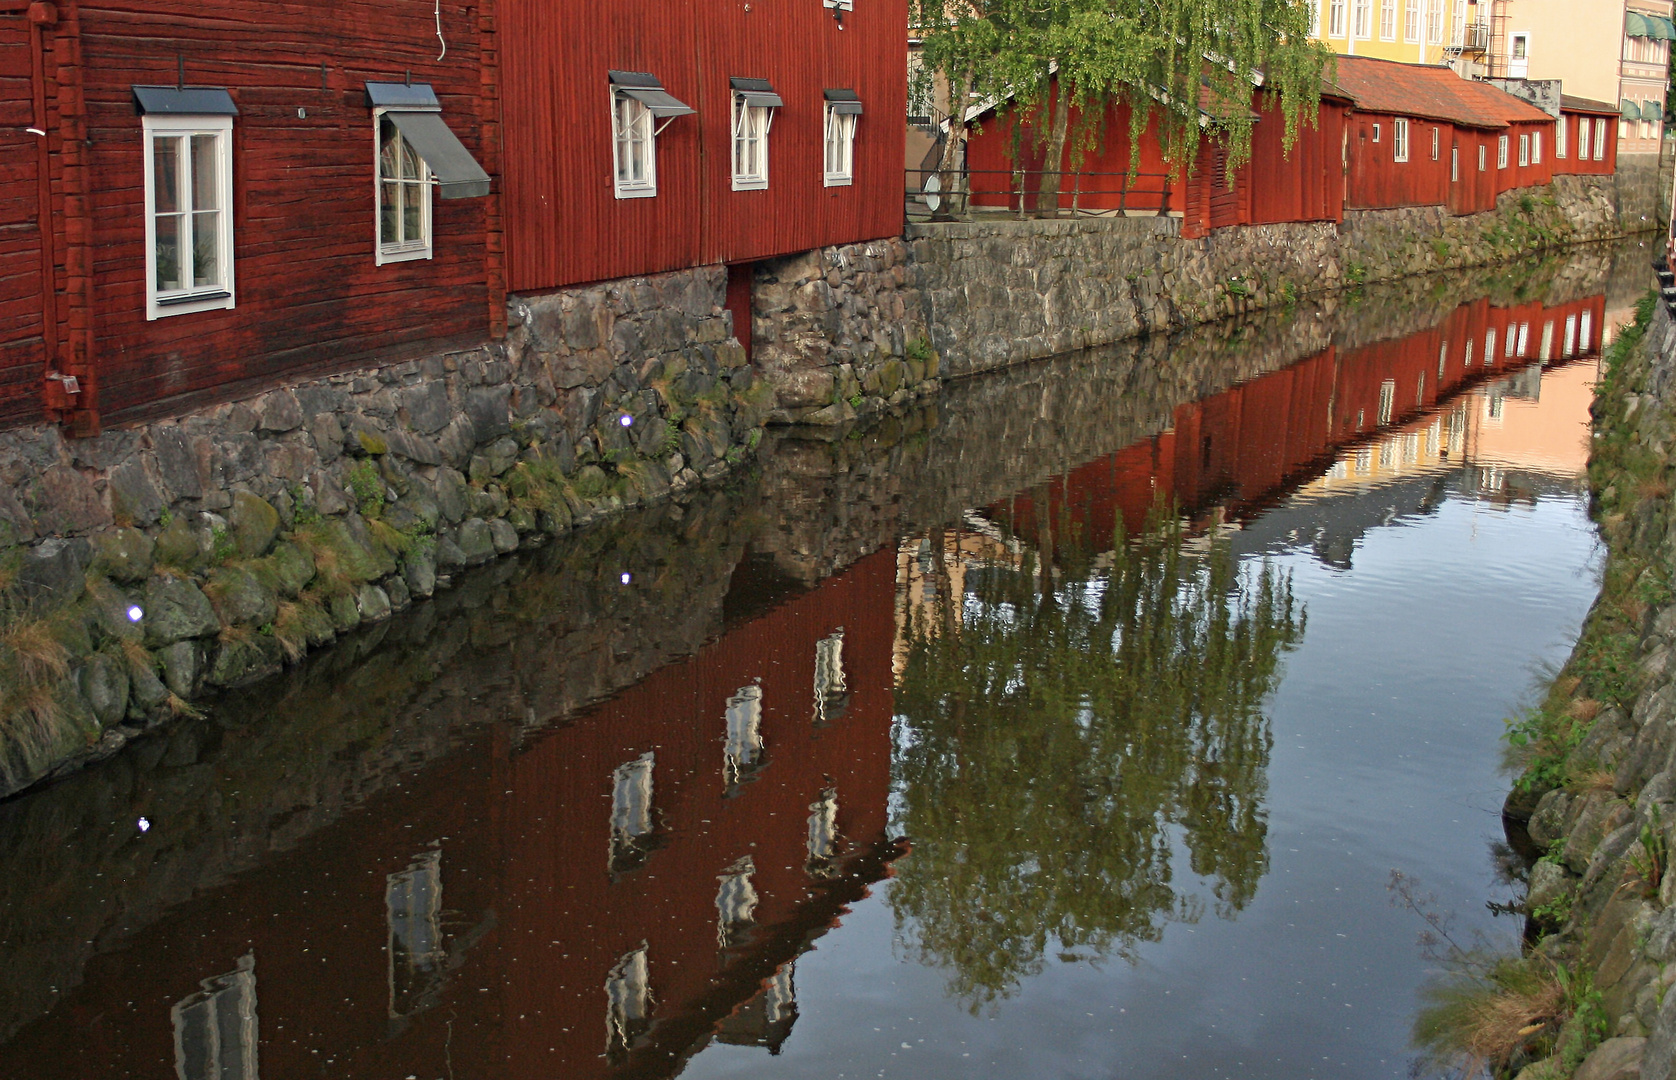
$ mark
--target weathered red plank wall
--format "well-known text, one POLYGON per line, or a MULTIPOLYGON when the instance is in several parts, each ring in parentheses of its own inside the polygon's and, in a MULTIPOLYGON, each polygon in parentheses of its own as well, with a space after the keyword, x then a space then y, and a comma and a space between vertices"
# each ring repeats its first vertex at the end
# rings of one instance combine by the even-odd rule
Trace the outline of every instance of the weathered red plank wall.
MULTIPOLYGON (((1346 205, 1358 209, 1447 204, 1450 184, 1450 153, 1456 130, 1451 122, 1407 116, 1409 134, 1408 161, 1400 162, 1395 159, 1395 125, 1398 117, 1389 114, 1353 113, 1350 125, 1350 168, 1346 205), (1433 129, 1438 131, 1438 157, 1434 161, 1431 155, 1433 129), (1378 142, 1374 137, 1374 127, 1378 127, 1378 142)), ((1469 163, 1463 154, 1462 164, 1463 178, 1469 163)))
POLYGON ((26 130, 45 122, 39 114, 34 73, 37 61, 26 11, 13 4, 0 4, 0 425, 39 418, 47 330, 43 258, 40 138, 26 130))
POLYGON ((1253 132, 1249 223, 1258 224, 1297 221, 1342 221, 1345 192, 1343 144, 1348 102, 1324 97, 1314 124, 1301 125, 1290 154, 1284 148, 1284 118, 1278 108, 1278 95, 1259 90, 1253 97, 1260 118, 1253 132))
POLYGON ((92 174, 90 213, 98 233, 92 280, 98 297, 96 329, 106 423, 161 414, 290 377, 481 342, 499 286, 486 262, 486 199, 434 201, 435 258, 375 266, 373 126, 364 99, 364 82, 407 78, 434 84, 449 124, 467 147, 481 154, 479 23, 493 12, 486 0, 449 0, 441 10, 447 57, 443 61, 431 6, 396 0, 348 0, 330 5, 229 0, 210 9, 178 0, 85 0, 80 9, 92 174), (174 85, 179 57, 184 59, 186 84, 228 87, 241 112, 233 124, 236 309, 145 320, 142 136, 130 89, 133 84, 174 85))
POLYGON ((818 4, 747 3, 743 0, 626 0, 603 8, 525 0, 500 0, 508 287, 527 291, 699 265, 744 261, 899 233, 901 212, 901 118, 905 109, 904 0, 861 3, 840 22, 818 4), (654 198, 614 198, 610 98, 606 73, 612 69, 650 72, 698 114, 673 119, 656 139, 657 194, 654 198), (776 111, 769 140, 769 187, 758 191, 731 191, 732 77, 768 78, 786 103, 776 111), (824 95, 825 88, 853 89, 866 110, 857 125, 853 185, 827 188, 823 181, 824 95))

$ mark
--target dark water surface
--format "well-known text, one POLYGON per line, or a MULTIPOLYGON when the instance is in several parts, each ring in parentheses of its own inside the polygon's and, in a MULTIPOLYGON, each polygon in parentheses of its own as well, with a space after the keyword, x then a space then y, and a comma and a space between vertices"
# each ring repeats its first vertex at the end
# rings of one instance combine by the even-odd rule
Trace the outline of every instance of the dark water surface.
POLYGON ((1473 276, 1433 277, 1231 324, 1069 357, 951 385, 937 402, 829 439, 773 434, 748 477, 478 571, 416 608, 55 786, 0 805, 0 1077, 371 1078, 800 1077, 1406 1077, 1409 1028, 1426 970, 1414 914, 1391 904, 1386 883, 1400 869, 1466 930, 1511 943, 1520 927, 1483 906, 1518 893, 1498 855, 1502 721, 1566 653, 1594 593, 1598 547, 1586 513, 1587 406, 1601 341, 1641 289, 1648 253, 1632 244, 1473 276))

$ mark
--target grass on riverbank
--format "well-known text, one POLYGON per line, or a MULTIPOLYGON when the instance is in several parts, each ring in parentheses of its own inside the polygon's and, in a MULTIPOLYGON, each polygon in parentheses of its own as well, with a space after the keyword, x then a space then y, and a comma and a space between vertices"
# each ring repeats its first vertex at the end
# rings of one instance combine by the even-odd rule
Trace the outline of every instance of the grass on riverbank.
POLYGON ((1511 764, 1520 774, 1514 792, 1528 800, 1556 787, 1585 788, 1599 772, 1599 762, 1581 760, 1575 752, 1605 708, 1631 710, 1640 687, 1635 662, 1648 611, 1672 598, 1668 572, 1656 555, 1664 539, 1661 522, 1673 487, 1669 452, 1659 435, 1644 431, 1636 416, 1643 400, 1636 394, 1647 369, 1640 348, 1657 299, 1651 292, 1637 305, 1635 322, 1624 328, 1606 352, 1593 410, 1595 422, 1589 466, 1592 512, 1608 548, 1599 597, 1586 620, 1575 650, 1538 705, 1508 723, 1511 764))

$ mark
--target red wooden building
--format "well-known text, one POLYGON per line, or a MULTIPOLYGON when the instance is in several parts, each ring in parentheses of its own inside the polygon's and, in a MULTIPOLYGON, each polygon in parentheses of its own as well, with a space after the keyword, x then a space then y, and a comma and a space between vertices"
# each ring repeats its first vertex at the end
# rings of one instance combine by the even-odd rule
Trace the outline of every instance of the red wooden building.
POLYGON ((500 81, 506 166, 504 180, 509 289, 520 292, 700 265, 744 262, 831 245, 897 235, 901 229, 902 118, 906 110, 905 53, 906 1, 750 4, 692 0, 625 0, 606 9, 533 0, 496 0, 500 11, 500 81))
POLYGON ((1446 204, 1457 215, 1493 209, 1501 192, 1548 183, 1554 168, 1554 120, 1544 112, 1488 84, 1463 80, 1447 67, 1407 64, 1365 57, 1338 57, 1338 82, 1357 99, 1349 137, 1347 206, 1358 209, 1446 204))
POLYGON ((1619 109, 1608 103, 1562 94, 1560 107, 1561 115, 1556 125, 1553 170, 1555 174, 1609 175, 1616 171, 1619 109))
MULTIPOLYGON (((1060 166, 1066 174, 1060 197, 1061 208, 1139 214, 1171 213, 1183 217, 1182 235, 1194 237, 1227 225, 1301 221, 1342 221, 1344 185, 1339 146, 1351 99, 1334 88, 1324 94, 1317 122, 1302 129, 1289 155, 1284 149, 1284 126, 1275 92, 1256 87, 1250 106, 1256 119, 1250 161, 1235 172, 1231 186, 1227 176, 1226 141, 1212 133, 1202 144, 1193 172, 1172 182, 1153 115, 1139 140, 1139 160, 1131 179, 1130 107, 1125 101, 1108 105, 1099 143, 1076 163, 1072 148, 1067 145, 1060 166)), ((1032 189, 1046 164, 1046 149, 1035 141, 1034 125, 1013 115, 999 116, 992 108, 978 117, 966 151, 973 205, 1018 207, 1019 169, 1032 189)), ((1069 123, 1074 131, 1083 117, 1074 109, 1069 123)), ((1217 110, 1208 100, 1200 110, 1208 117, 1217 110)), ((1034 198, 1025 196, 1026 208, 1035 208, 1034 198)))
POLYGON ((608 11, 527 0, 353 0, 327 5, 228 1, 210 18, 186 0, 0 0, 0 426, 63 418, 84 435, 105 424, 155 418, 291 380, 482 344, 504 333, 505 293, 759 258, 897 234, 900 228, 900 118, 905 108, 904 1, 748 6, 697 0, 631 0, 608 11))
POLYGON ((480 4, 441 12, 442 58, 437 15, 420 5, 371 0, 325 5, 228 4, 213 19, 181 0, 35 2, 0 0, 0 146, 0 311, 0 425, 68 416, 80 430, 188 407, 276 381, 481 342, 504 309, 495 222, 480 162, 494 170, 494 96, 484 94, 483 72, 494 38, 479 31, 480 4), (470 166, 432 191, 413 145, 422 140, 438 166, 470 166), (369 85, 402 84, 396 99, 375 101, 369 85))

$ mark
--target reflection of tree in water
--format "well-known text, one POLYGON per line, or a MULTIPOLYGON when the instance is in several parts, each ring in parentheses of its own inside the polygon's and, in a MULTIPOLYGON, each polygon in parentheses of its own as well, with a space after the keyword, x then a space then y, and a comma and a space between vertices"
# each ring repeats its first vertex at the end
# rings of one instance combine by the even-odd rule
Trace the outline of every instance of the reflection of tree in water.
POLYGON ((1209 880, 1219 916, 1229 917, 1249 902, 1267 865, 1264 795, 1271 738, 1262 703, 1277 681, 1280 654, 1302 638, 1304 619, 1294 608, 1289 578, 1268 568, 1242 571, 1221 544, 1190 555, 1177 528, 1168 525, 1096 558, 1071 528, 1037 548, 1059 565, 1042 574, 1039 552, 996 542, 994 558, 968 559, 955 609, 945 535, 933 532, 920 566, 942 580, 924 583, 927 602, 908 608, 906 665, 896 701, 902 719, 897 752, 900 826, 913 843, 912 855, 899 863, 890 901, 923 960, 951 969, 951 991, 975 1009, 1011 993, 1022 979, 1039 971, 1050 947, 1064 959, 1130 955, 1134 943, 1157 939, 1167 919, 1197 921, 1203 901, 1172 889, 1172 849, 1184 846, 1193 872, 1209 880))

